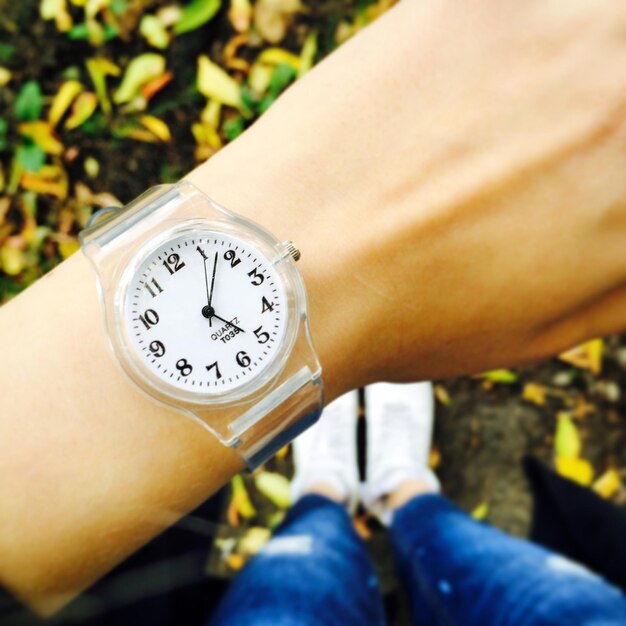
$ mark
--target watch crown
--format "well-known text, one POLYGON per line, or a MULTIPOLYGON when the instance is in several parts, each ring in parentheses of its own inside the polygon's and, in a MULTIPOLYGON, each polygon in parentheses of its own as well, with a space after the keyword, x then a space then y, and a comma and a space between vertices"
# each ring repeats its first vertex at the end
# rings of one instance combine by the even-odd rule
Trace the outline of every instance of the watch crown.
POLYGON ((296 247, 291 241, 285 241, 283 244, 285 248, 288 255, 292 257, 292 258, 296 263, 300 259, 301 255, 300 251, 296 247))

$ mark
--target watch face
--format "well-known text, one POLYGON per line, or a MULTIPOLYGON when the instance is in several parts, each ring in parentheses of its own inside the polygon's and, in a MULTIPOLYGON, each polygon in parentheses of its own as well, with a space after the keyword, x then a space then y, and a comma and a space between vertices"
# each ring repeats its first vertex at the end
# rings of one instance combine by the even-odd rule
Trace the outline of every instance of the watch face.
POLYGON ((153 249, 140 263, 128 282, 123 303, 123 322, 134 358, 158 379, 182 391, 206 394, 219 394, 231 391, 249 382, 263 372, 281 349, 287 325, 287 303, 281 277, 268 259, 246 241, 224 233, 207 230, 195 230, 176 234, 153 249))

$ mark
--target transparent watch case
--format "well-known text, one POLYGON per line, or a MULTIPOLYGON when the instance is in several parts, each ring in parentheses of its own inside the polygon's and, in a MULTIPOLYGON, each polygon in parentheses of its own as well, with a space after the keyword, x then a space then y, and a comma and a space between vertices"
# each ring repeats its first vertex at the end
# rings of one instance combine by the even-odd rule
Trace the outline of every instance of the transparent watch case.
POLYGON ((155 400, 177 408, 217 436, 224 444, 237 449, 249 465, 257 464, 282 441, 281 433, 295 431, 318 418, 323 394, 320 365, 312 345, 307 317, 307 305, 305 288, 288 246, 257 224, 234 214, 220 206, 186 180, 177 184, 153 187, 122 209, 80 233, 81 247, 96 269, 98 286, 111 348, 126 375, 155 400), (126 293, 136 271, 155 248, 174 237, 194 231, 218 231, 243 240, 271 263, 281 280, 285 295, 286 329, 272 359, 262 370, 238 387, 229 391, 184 390, 166 383, 149 368, 132 346, 125 321, 126 293))

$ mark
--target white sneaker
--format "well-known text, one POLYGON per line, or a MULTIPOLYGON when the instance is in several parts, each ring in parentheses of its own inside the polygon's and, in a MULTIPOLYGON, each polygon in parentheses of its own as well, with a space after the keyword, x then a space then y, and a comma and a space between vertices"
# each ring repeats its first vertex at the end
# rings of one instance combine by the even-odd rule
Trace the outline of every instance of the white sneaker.
POLYGON ((293 441, 295 472, 291 485, 291 496, 293 504, 306 492, 313 483, 324 483, 330 486, 339 494, 349 510, 354 511, 358 500, 359 481, 357 462, 356 429, 358 406, 358 393, 356 390, 343 395, 324 408, 322 415, 318 422, 293 441))
POLYGON ((439 492, 440 486, 438 479, 428 466, 434 411, 434 402, 431 382, 402 384, 378 383, 365 388, 365 401, 367 432, 366 480, 360 493, 364 506, 384 524, 390 525, 392 513, 387 504, 387 496, 405 481, 415 479, 422 481, 434 492, 439 492))

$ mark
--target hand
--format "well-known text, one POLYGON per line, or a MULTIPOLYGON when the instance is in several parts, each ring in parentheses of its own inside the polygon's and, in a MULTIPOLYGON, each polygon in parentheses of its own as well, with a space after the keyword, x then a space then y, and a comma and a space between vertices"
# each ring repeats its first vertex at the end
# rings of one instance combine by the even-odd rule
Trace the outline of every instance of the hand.
POLYGON ((213 316, 214 317, 232 327, 236 329, 240 332, 244 333, 245 331, 236 325, 234 323, 222 318, 214 313, 213 316))
POLYGON ((212 319, 215 315, 212 305, 212 299, 214 287, 217 263, 218 255, 217 251, 215 254, 210 289, 209 286, 206 263, 208 259, 199 245, 197 249, 203 257, 203 261, 207 299, 207 305, 201 309, 202 315, 209 320, 210 327, 212 327, 212 319))

